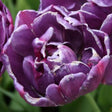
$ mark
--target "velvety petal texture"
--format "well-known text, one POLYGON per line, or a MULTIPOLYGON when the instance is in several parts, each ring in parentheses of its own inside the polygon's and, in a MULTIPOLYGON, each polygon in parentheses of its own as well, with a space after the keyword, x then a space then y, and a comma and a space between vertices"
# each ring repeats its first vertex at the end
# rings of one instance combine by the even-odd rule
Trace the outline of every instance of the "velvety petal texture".
MULTIPOLYGON (((111 75, 112 67, 112 30, 112 14, 111 16, 112 8, 112 3, 107 0, 87 0, 89 1, 81 0, 40 0, 40 6, 39 11, 31 10, 24 10, 19 12, 16 17, 15 23, 15 27, 11 37, 5 45, 3 49, 3 54, 2 58, 9 74, 13 78, 15 87, 20 94, 26 101, 32 105, 37 106, 45 107, 50 106, 58 106, 66 104, 71 102, 82 95, 83 95, 94 90, 102 83, 108 84, 112 84, 112 73, 111 75)), ((1 36, 5 30, 1 30, 1 36)), ((0 28, 3 28, 2 24, 0 28)), ((1 20, 1 14, 0 17, 1 20)))

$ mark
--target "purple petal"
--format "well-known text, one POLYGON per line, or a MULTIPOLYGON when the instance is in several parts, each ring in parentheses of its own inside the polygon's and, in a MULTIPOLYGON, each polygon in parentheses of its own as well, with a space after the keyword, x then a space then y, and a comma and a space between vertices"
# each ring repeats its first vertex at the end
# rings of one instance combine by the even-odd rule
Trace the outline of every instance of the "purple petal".
POLYGON ((90 28, 95 29, 93 28, 98 29, 99 29, 102 23, 101 19, 99 17, 92 13, 85 11, 80 11, 81 18, 80 16, 81 22, 86 23, 87 23, 90 28))
MULTIPOLYGON (((105 84, 107 84, 112 85, 112 57, 109 57, 109 62, 105 71, 103 81, 101 81, 105 84)), ((105 63, 106 63, 106 62, 105 61, 105 63)))
POLYGON ((76 31, 70 30, 66 30, 65 33, 65 41, 69 42, 71 46, 71 47, 76 54, 78 54, 79 53, 80 55, 80 51, 84 48, 83 37, 83 35, 81 31, 80 33, 77 29, 76 31))
POLYGON ((82 59, 80 59, 90 67, 90 68, 98 63, 101 58, 98 54, 94 49, 90 47, 91 48, 86 48, 84 52, 83 51, 82 59))
POLYGON ((55 81, 58 85, 60 81, 64 76, 71 74, 75 74, 81 72, 85 73, 86 75, 88 73, 90 69, 89 68, 89 67, 85 65, 86 64, 79 62, 81 61, 73 61, 72 63, 66 64, 63 65, 59 67, 60 66, 55 66, 54 70, 52 71, 56 74, 54 75, 55 81))
POLYGON ((99 38, 98 37, 93 31, 94 30, 91 30, 87 25, 86 28, 83 29, 84 37, 84 42, 85 48, 91 47, 95 49, 97 53, 101 56, 103 55, 103 47, 101 43, 99 38), (91 37, 91 38, 90 39, 90 37, 91 37))
POLYGON ((43 62, 36 62, 36 66, 35 69, 37 72, 35 75, 35 79, 38 89, 39 93, 43 95, 45 95, 45 93, 47 86, 54 83, 54 77, 49 68, 48 65, 43 62), (41 75, 38 75, 39 74, 41 75))
POLYGON ((55 30, 51 27, 49 28, 48 28, 46 32, 39 38, 44 41, 49 41, 53 35, 54 31, 55 30))
MULTIPOLYGON (((103 7, 97 6, 100 4, 97 4, 97 5, 91 2, 88 2, 84 4, 81 8, 81 10, 91 13, 91 14, 96 16, 97 17, 103 22, 103 21, 106 17, 106 16, 112 12, 112 7, 103 7)), ((100 1, 101 0, 99 0, 99 1, 100 1)), ((99 23, 98 22, 98 24, 99 24, 99 23)))
POLYGON ((100 6, 104 7, 108 7, 112 6, 112 1, 110 0, 89 0, 87 1, 91 1, 95 3, 100 6))
POLYGON ((59 87, 59 86, 56 85, 56 84, 52 84, 48 86, 46 90, 46 97, 47 97, 52 101, 56 103, 57 105, 61 105, 65 103, 64 97, 59 87))
POLYGON ((109 56, 106 56, 102 58, 96 66, 92 67, 92 68, 88 74, 87 73, 87 78, 83 83, 80 89, 79 97, 81 95, 83 95, 96 89, 101 82, 104 75, 104 73, 109 61, 109 56))
POLYGON ((17 14, 15 22, 15 29, 21 25, 25 24, 29 27, 31 27, 31 25, 34 19, 37 17, 38 13, 36 11, 32 10, 23 10, 25 11, 21 11, 17 14))
POLYGON ((83 73, 77 73, 75 74, 70 74, 64 77, 60 82, 59 86, 64 96, 68 102, 73 100, 76 99, 79 93, 79 91, 80 87, 86 78, 86 75, 83 73))
POLYGON ((112 49, 111 46, 111 41, 109 40, 111 40, 108 35, 108 34, 100 30, 93 30, 93 31, 95 34, 95 36, 96 34, 99 39, 103 48, 103 55, 105 55, 110 54, 112 50, 110 49, 112 49))
POLYGON ((23 66, 24 74, 27 78, 31 84, 31 86, 33 90, 31 91, 35 92, 35 95, 36 93, 39 97, 39 94, 38 87, 36 83, 35 76, 36 75, 38 74, 39 76, 38 77, 42 76, 38 73, 36 71, 34 67, 33 57, 31 56, 27 56, 29 57, 25 57, 23 62, 23 66))
POLYGON ((44 97, 39 98, 35 98, 31 97, 27 92, 24 96, 25 100, 30 104, 34 105, 34 106, 47 107, 56 106, 56 104, 49 99, 44 97))
POLYGON ((60 45, 62 44, 58 45, 57 49, 58 47, 58 50, 57 51, 53 53, 53 55, 48 57, 49 62, 50 61, 57 62, 64 64, 62 63, 69 63, 73 61, 76 61, 77 59, 77 58, 74 52, 68 47, 64 45, 60 45))
MULTIPOLYGON (((18 85, 22 85, 23 88, 24 86, 24 91, 30 92, 28 93, 31 94, 33 96, 37 96, 36 94, 32 92, 32 89, 30 85, 31 85, 31 84, 27 78, 24 74, 22 66, 23 61, 23 57, 19 55, 14 52, 11 45, 10 44, 10 38, 4 48, 4 51, 2 51, 6 53, 4 55, 3 53, 2 59, 3 57, 4 65, 5 65, 7 70, 9 74, 15 81, 15 88, 16 86, 18 87, 18 85), (24 82, 25 80, 25 84, 24 82)), ((16 89, 18 90, 20 88, 16 89)))
POLYGON ((22 56, 25 56, 31 54, 29 55, 33 54, 33 51, 32 42, 34 38, 34 36, 30 29, 25 25, 22 25, 16 29, 13 33, 11 39, 12 37, 11 43, 15 52, 22 56))
POLYGON ((110 35, 112 34, 112 26, 111 28, 112 24, 112 14, 109 14, 105 20, 104 21, 100 29, 101 30, 105 32, 110 35))
POLYGON ((40 10, 39 9, 38 14, 42 14, 48 12, 48 11, 57 12, 62 15, 65 16, 66 16, 70 13, 69 12, 65 7, 62 7, 50 5, 51 6, 49 6, 46 8, 42 10, 40 10))
POLYGON ((63 42, 63 38, 62 34, 63 30, 61 25, 58 23, 56 19, 57 13, 52 12, 48 12, 46 13, 45 13, 35 19, 32 25, 34 33, 35 33, 36 37, 41 37, 48 29, 48 28, 52 27, 54 30, 55 31, 52 37, 52 41, 59 41, 63 42), (47 22, 47 26, 46 24, 47 22))
POLYGON ((65 0, 67 1, 61 0, 62 1, 58 0, 46 0, 48 1, 44 0, 40 0, 40 10, 42 10, 49 6, 50 5, 54 5, 63 6, 67 8, 68 9, 73 9, 75 7, 75 3, 74 0, 65 0))

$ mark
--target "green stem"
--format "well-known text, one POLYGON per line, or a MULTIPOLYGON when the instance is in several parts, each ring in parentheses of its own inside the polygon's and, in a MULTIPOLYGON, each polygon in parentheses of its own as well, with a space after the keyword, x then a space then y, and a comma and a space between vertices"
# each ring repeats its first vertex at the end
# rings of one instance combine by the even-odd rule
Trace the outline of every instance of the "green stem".
POLYGON ((94 107, 94 111, 97 112, 101 112, 101 111, 93 98, 90 94, 88 94, 84 96, 88 99, 88 100, 90 104, 94 107))

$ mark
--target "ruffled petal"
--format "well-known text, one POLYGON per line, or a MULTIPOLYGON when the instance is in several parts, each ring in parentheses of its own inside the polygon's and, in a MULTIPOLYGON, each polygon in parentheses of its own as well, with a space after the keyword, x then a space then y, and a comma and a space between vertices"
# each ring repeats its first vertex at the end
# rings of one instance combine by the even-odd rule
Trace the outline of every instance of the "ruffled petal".
MULTIPOLYGON (((88 2, 84 4, 81 8, 81 10, 88 12, 95 16, 103 22, 107 15, 111 13, 112 11, 112 7, 103 7, 97 6, 100 4, 97 4, 97 5, 92 2, 88 2)), ((91 1, 93 0, 89 0, 91 1)), ((101 0, 99 0, 99 1, 100 1, 101 0)), ((98 2, 97 1, 97 3, 98 3, 98 2)), ((89 16, 89 15, 88 14, 88 16, 89 16)))
MULTIPOLYGON (((36 83, 35 76, 36 74, 37 76, 34 66, 33 57, 32 56, 28 56, 24 58, 23 63, 23 68, 24 74, 27 78, 31 84, 32 89, 32 93, 33 92, 38 95, 37 96, 41 95, 40 94, 38 90, 38 87, 36 83)), ((39 75, 38 77, 40 77, 39 75)))
POLYGON ((73 50, 68 47, 64 45, 61 44, 57 46, 57 50, 51 55, 53 56, 48 56, 48 58, 47 59, 52 62, 59 62, 61 64, 65 63, 69 63, 73 61, 76 61, 77 59, 76 55, 74 55, 76 54, 72 51, 73 50))
POLYGON ((32 42, 34 38, 34 36, 32 32, 28 27, 27 25, 22 25, 16 29, 13 33, 11 37, 12 40, 11 41, 12 46, 14 51, 20 55, 22 56, 26 56, 30 54, 33 54, 33 51, 32 42))
POLYGON ((105 71, 109 61, 109 56, 108 55, 104 57, 103 57, 95 67, 94 65, 88 74, 87 73, 87 78, 86 79, 83 83, 80 89, 79 97, 81 95, 83 95, 96 89, 101 82, 103 78, 104 74, 105 71))
POLYGON ((46 13, 45 13, 35 19, 32 25, 34 33, 35 33, 36 37, 41 37, 48 29, 48 28, 52 27, 55 31, 52 37, 52 41, 61 41, 62 43, 63 39, 62 34, 63 30, 61 25, 59 25, 56 19, 56 17, 57 13, 52 12, 48 12, 46 13), (47 26, 46 24, 47 22, 47 26))
POLYGON ((50 41, 57 42, 63 42, 65 38, 64 37, 63 35, 64 29, 68 30, 66 29, 72 30, 76 30, 76 28, 75 28, 70 24, 60 15, 55 12, 47 11, 49 12, 44 13, 36 18, 33 23, 32 25, 34 33, 35 33, 36 37, 40 37, 39 38, 48 30, 48 28, 52 27, 53 28, 55 32, 54 32, 52 37, 50 41), (47 26, 46 24, 47 22, 47 26))
POLYGON ((101 58, 95 50, 96 49, 94 49, 90 47, 88 48, 86 48, 83 52, 82 58, 81 61, 85 63, 91 68, 91 67, 96 65, 99 61, 101 58))
POLYGON ((64 77, 60 82, 59 86, 64 96, 67 101, 68 102, 73 100, 76 99, 79 93, 79 91, 80 87, 86 78, 86 75, 83 73, 79 73, 81 72, 74 74, 70 74, 64 77))
POLYGON ((15 22, 15 29, 21 25, 25 24, 29 27, 31 27, 31 25, 33 21, 38 15, 38 13, 36 11, 32 10, 24 10, 22 11, 21 11, 17 14, 15 22))
POLYGON ((35 69, 37 73, 35 74, 35 78, 36 84, 38 88, 39 93, 44 96, 45 94, 45 93, 47 86, 54 83, 54 77, 47 64, 43 62, 38 62, 34 63, 37 64, 34 66, 37 66, 33 69, 35 69))
POLYGON ((23 91, 24 88, 24 92, 25 91, 27 91, 30 95, 34 96, 38 96, 32 91, 32 87, 29 85, 31 85, 31 81, 30 83, 28 79, 24 74, 24 72, 22 67, 23 61, 23 57, 14 52, 14 50, 13 50, 11 45, 10 44, 10 38, 4 48, 3 53, 2 59, 7 70, 10 76, 14 79, 15 84, 15 88, 16 86, 18 91, 19 89, 18 85, 21 85, 22 86, 23 89, 22 90, 20 90, 20 94, 21 92, 22 91, 23 91), (22 74, 22 78, 21 76, 22 74), (25 80, 25 84, 24 82, 25 80))
POLYGON ((99 39, 101 43, 103 50, 103 56, 106 55, 110 55, 112 51, 111 48, 112 50, 111 45, 111 41, 109 40, 111 40, 107 33, 104 32, 100 30, 93 30, 93 31, 95 34, 95 36, 96 34, 99 39))
POLYGON ((60 81, 64 76, 71 74, 75 74, 81 72, 85 74, 87 74, 89 71, 90 70, 88 66, 83 63, 82 63, 79 61, 73 61, 72 63, 64 64, 63 65, 59 67, 60 66, 55 66, 55 69, 52 71, 56 74, 54 75, 55 81, 58 85, 60 81))
POLYGON ((48 86, 46 90, 46 97, 48 97, 51 101, 55 102, 56 105, 62 105, 66 102, 62 93, 61 90, 58 85, 54 84, 52 84, 48 86))
POLYGON ((49 107, 56 106, 56 104, 52 101, 49 99, 45 97, 37 98, 31 97, 27 92, 24 96, 24 99, 30 104, 36 106, 45 107, 49 107))

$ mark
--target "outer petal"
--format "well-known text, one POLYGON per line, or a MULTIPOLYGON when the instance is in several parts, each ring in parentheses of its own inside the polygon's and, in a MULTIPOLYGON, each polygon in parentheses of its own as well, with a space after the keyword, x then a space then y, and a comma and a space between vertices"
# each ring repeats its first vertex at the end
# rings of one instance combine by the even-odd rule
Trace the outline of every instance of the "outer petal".
POLYGON ((54 84, 52 84, 48 86, 46 90, 46 97, 47 97, 52 101, 56 103, 58 105, 62 105, 66 102, 62 93, 61 90, 58 85, 54 84))
MULTIPOLYGON (((42 107, 46 106, 44 107, 49 106, 56 106, 56 104, 47 98, 44 97, 38 98, 38 95, 33 92, 34 91, 31 87, 31 83, 29 83, 27 78, 25 76, 22 69, 21 68, 21 71, 19 67, 22 67, 18 65, 20 65, 21 61, 17 62, 18 58, 18 57, 13 51, 9 45, 9 44, 8 42, 6 46, 5 44, 4 52, 7 53, 3 55, 2 58, 4 61, 4 65, 5 63, 8 72, 11 77, 13 78, 15 87, 21 96, 22 97, 30 104, 36 106, 42 106, 42 107), (16 65, 14 59, 15 59, 16 57, 16 63, 17 61, 16 65), (10 58, 12 57, 13 59, 10 58), (10 52, 9 50, 10 48, 10 52), (22 78, 21 76, 22 74, 22 78), (24 82, 25 80, 25 84, 24 82)), ((20 60, 21 60, 20 56, 19 59, 20 60)), ((10 43, 10 40, 9 41, 10 43)))
MULTIPOLYGON (((40 96, 40 92, 38 91, 38 87, 36 83, 35 76, 37 73, 34 67, 33 57, 31 56, 27 56, 29 57, 25 57, 23 63, 23 68, 24 74, 27 78, 31 85, 30 85, 32 88, 32 93, 33 91, 36 95, 37 93, 38 98, 40 96)), ((38 77, 40 77, 39 75, 38 77)))
POLYGON ((104 77, 102 81, 104 84, 108 84, 112 85, 112 57, 110 56, 109 62, 104 74, 104 77))
POLYGON ((34 105, 35 106, 46 107, 50 107, 48 106, 52 107, 50 106, 56 106, 56 104, 54 102, 47 98, 46 97, 36 98, 31 97, 27 92, 24 96, 25 100, 30 104, 34 105))
POLYGON ((33 54, 33 51, 32 42, 34 38, 34 36, 30 29, 29 29, 27 25, 22 25, 16 29, 13 33, 11 37, 12 40, 11 41, 12 46, 15 52, 19 54, 20 55, 25 56, 31 54, 33 54))
POLYGON ((33 21, 38 15, 38 13, 36 11, 32 10, 24 10, 22 11, 21 11, 17 14, 15 22, 15 29, 21 25, 25 24, 29 27, 31 27, 31 24, 33 21))
POLYGON ((67 101, 68 102, 73 100, 76 99, 79 93, 80 86, 81 86, 86 78, 86 75, 83 73, 78 73, 74 74, 70 74, 64 77, 60 82, 59 86, 64 96, 67 101))
POLYGON ((80 91, 79 95, 83 95, 94 90, 95 89, 96 89, 101 82, 103 78, 104 74, 105 71, 109 61, 109 56, 108 55, 106 56, 100 60, 98 64, 96 66, 92 67, 92 68, 88 74, 87 73, 87 78, 86 79, 82 85, 80 89, 80 91))
MULTIPOLYGON (((3 55, 2 57, 4 64, 5 65, 8 72, 10 76, 14 79, 15 83, 15 88, 16 86, 18 91, 19 89, 18 84, 19 82, 19 85, 22 85, 22 88, 25 87, 24 88, 25 91, 29 92, 29 94, 33 96, 37 96, 32 90, 31 85, 30 87, 31 83, 24 74, 22 66, 23 61, 23 57, 19 55, 14 52, 11 45, 10 44, 10 39, 9 39, 3 50, 3 55), (25 84, 24 82, 25 80, 25 84)), ((24 90, 22 89, 22 90, 20 90, 20 92, 22 95, 21 91, 22 91, 24 90)))

